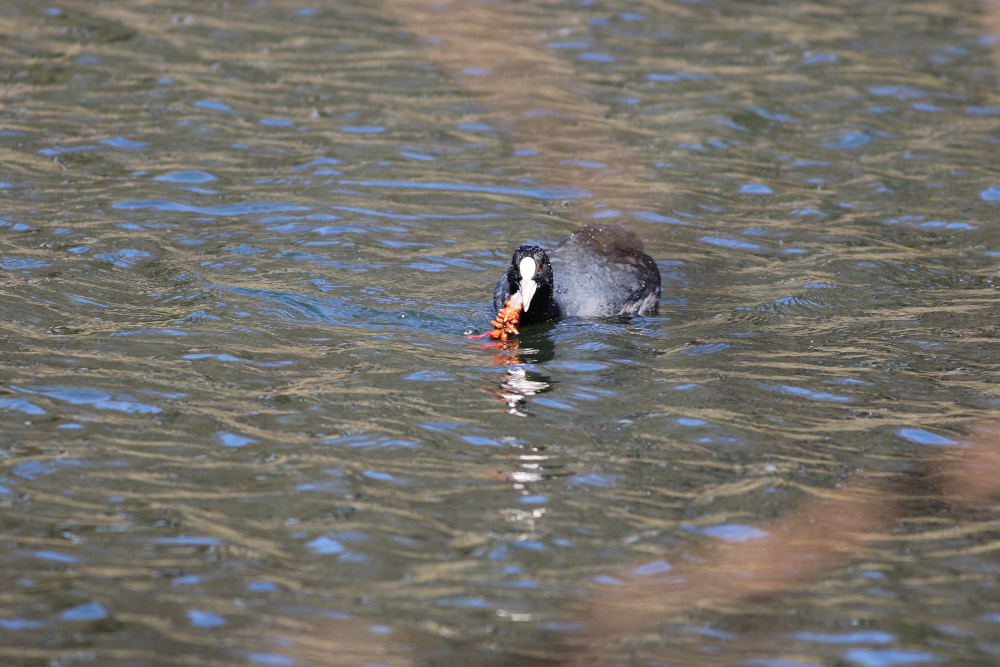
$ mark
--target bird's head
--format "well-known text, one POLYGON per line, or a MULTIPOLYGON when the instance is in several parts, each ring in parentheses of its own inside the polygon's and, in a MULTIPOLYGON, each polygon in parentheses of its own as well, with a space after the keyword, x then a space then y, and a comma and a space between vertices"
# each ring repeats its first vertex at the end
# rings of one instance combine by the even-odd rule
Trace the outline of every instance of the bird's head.
POLYGON ((528 245, 522 245, 515 252, 511 261, 511 269, 508 273, 511 293, 520 292, 523 311, 528 312, 532 300, 538 290, 551 290, 553 282, 550 262, 545 250, 538 246, 528 245))

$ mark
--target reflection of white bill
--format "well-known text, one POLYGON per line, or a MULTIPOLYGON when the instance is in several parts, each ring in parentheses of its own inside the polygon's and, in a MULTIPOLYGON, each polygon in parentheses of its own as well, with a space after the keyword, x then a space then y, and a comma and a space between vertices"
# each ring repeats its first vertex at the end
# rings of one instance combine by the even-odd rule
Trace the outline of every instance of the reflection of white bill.
POLYGON ((526 372, 523 368, 516 367, 507 369, 507 377, 501 384, 503 391, 500 395, 508 406, 510 414, 526 417, 526 413, 519 409, 519 404, 528 397, 539 393, 549 388, 551 384, 541 381, 528 379, 526 372))

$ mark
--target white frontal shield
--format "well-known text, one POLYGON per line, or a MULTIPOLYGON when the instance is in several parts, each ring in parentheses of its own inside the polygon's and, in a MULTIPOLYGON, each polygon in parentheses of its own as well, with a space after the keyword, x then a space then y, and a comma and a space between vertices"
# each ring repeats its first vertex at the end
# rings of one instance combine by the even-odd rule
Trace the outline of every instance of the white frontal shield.
POLYGON ((520 261, 519 268, 522 278, 520 286, 520 291, 522 298, 522 307, 523 311, 527 312, 532 298, 537 288, 537 284, 533 278, 536 270, 536 265, 534 260, 529 257, 525 257, 520 261))

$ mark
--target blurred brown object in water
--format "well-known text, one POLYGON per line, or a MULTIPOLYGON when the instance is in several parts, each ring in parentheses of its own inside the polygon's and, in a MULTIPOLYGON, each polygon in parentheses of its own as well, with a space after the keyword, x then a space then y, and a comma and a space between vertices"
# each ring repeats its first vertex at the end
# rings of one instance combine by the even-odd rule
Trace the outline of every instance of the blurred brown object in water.
POLYGON ((942 498, 962 506, 975 506, 988 502, 991 497, 1000 493, 1000 420, 991 422, 984 422, 974 426, 969 435, 963 442, 966 446, 947 450, 941 457, 936 476, 939 481, 942 498))
POLYGON ((983 22, 986 36, 990 41, 997 70, 1000 70, 1000 36, 1000 4, 1000 0, 984 0, 983 5, 983 22))
MULTIPOLYGON (((739 543, 708 541, 697 546, 680 565, 657 579, 628 572, 615 575, 624 582, 619 587, 596 587, 581 601, 578 619, 585 621, 588 634, 568 639, 562 667, 609 665, 622 649, 622 640, 651 626, 673 622, 699 609, 722 608, 740 601, 750 601, 785 592, 823 578, 852 559, 863 557, 873 543, 891 534, 900 516, 900 504, 912 494, 913 477, 890 479, 888 474, 870 475, 859 474, 837 488, 813 491, 817 499, 781 518, 754 524, 762 536, 739 543)), ((976 425, 956 448, 937 449, 926 459, 939 499, 966 508, 989 503, 1000 491, 1000 420, 976 425)))

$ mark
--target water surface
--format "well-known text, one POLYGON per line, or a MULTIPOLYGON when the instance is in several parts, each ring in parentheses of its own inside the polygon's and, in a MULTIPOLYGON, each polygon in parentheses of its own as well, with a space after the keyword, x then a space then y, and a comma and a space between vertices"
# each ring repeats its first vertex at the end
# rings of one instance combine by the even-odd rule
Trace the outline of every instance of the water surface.
POLYGON ((415 3, 3 3, 0 99, 0 276, 2 283, 0 434, 0 656, 11 664, 194 665, 488 665, 557 659, 592 585, 614 587, 622 570, 656 579, 714 542, 752 544, 768 520, 788 515, 854 475, 911 477, 905 510, 886 533, 803 587, 774 597, 707 606, 636 631, 620 648, 621 664, 869 665, 994 664, 1000 643, 995 506, 954 509, 919 479, 973 422, 996 417, 999 93, 974 2, 550 2, 461 9, 439 21, 415 3), (659 314, 626 322, 564 321, 524 330, 517 350, 501 351, 465 337, 487 329, 492 287, 518 243, 554 245, 582 223, 620 221, 640 233, 665 278, 659 314), (482 27, 480 11, 509 17, 482 27))

